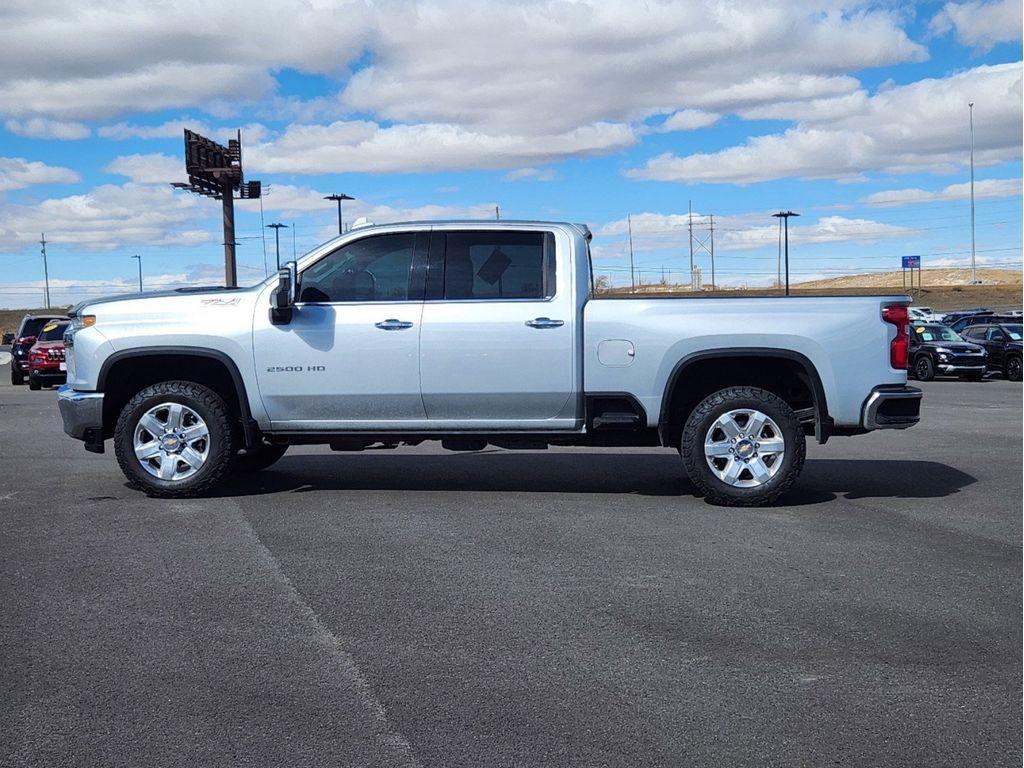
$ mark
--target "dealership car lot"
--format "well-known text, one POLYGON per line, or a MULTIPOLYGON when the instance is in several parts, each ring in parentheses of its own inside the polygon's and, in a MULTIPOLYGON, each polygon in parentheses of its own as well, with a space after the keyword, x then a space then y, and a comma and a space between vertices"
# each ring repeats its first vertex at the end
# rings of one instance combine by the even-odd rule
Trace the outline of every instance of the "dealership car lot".
POLYGON ((694 496, 675 453, 652 449, 444 452, 432 446, 352 454, 298 447, 267 472, 231 483, 214 498, 159 502, 127 489, 111 454, 91 455, 62 434, 53 393, 0 386, 0 765, 794 765, 1012 765, 1021 763, 1021 387, 993 378, 983 382, 927 381, 921 425, 904 432, 880 432, 809 448, 800 486, 771 509, 713 508, 694 496))

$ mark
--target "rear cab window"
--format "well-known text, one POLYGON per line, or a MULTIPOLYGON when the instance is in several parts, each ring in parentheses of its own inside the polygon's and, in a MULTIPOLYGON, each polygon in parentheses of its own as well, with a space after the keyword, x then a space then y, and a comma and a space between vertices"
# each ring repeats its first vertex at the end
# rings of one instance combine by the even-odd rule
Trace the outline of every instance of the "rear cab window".
POLYGON ((447 300, 544 300, 554 297, 556 282, 555 242, 553 233, 545 232, 488 230, 484 231, 453 231, 437 233, 431 242, 432 297, 447 300), (437 271, 444 272, 439 281, 437 271))

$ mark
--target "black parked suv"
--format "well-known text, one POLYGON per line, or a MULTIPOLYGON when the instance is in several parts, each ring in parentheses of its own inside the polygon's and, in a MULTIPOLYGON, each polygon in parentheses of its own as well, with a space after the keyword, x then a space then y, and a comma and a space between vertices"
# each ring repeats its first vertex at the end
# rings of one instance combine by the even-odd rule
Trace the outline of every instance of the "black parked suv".
POLYGON ((973 326, 980 325, 1012 323, 1019 323, 1019 318, 1008 315, 997 315, 989 313, 990 314, 977 314, 963 317, 948 325, 957 333, 963 335, 966 329, 973 326))
POLYGON ((983 346, 988 354, 988 369, 1002 372, 1005 377, 1012 381, 1022 381, 1022 323, 994 323, 992 324, 970 326, 965 333, 965 337, 971 341, 983 346))
POLYGON ((910 374, 923 381, 930 381, 937 375, 948 375, 979 382, 984 377, 987 366, 987 354, 984 348, 977 344, 967 342, 951 329, 945 325, 926 323, 911 326, 908 370, 910 374))
POLYGON ((11 381, 14 386, 24 384, 29 368, 29 349, 35 344, 37 336, 44 326, 55 320, 67 320, 67 315, 25 315, 22 320, 11 348, 12 359, 11 364, 11 381))

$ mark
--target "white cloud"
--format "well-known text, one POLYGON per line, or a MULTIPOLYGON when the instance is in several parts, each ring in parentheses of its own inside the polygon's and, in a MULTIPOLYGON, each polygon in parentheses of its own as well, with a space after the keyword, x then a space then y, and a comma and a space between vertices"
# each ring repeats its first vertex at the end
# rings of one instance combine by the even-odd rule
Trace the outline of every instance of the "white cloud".
POLYGON ((156 153, 152 154, 136 154, 121 156, 116 158, 104 168, 104 172, 125 176, 133 182, 151 184, 176 182, 186 178, 183 159, 171 157, 165 154, 156 153))
POLYGON ((1022 76, 1020 63, 980 67, 939 79, 926 79, 906 85, 888 88, 834 113, 820 104, 810 109, 799 124, 781 134, 753 137, 743 144, 712 153, 700 153, 681 157, 671 154, 661 154, 626 175, 636 178, 674 181, 748 183, 788 177, 850 179, 872 170, 902 173, 917 171, 950 171, 967 162, 967 102, 974 99, 978 165, 989 165, 1021 157, 1022 76))
MULTIPOLYGON (((970 198, 970 182, 964 182, 950 185, 936 191, 913 188, 881 191, 862 198, 860 202, 871 205, 890 206, 946 201, 966 200, 970 198)), ((975 199, 981 199, 1017 196, 1022 194, 1022 179, 987 179, 975 181, 975 199)))
MULTIPOLYGON (((420 170, 528 167, 583 154, 612 152, 635 143, 647 121, 667 115, 660 130, 687 130, 712 124, 716 115, 771 104, 783 97, 796 102, 851 94, 860 84, 846 72, 925 58, 926 50, 906 36, 899 13, 856 6, 846 9, 831 0, 812 5, 792 0, 761 6, 755 15, 742 5, 703 0, 641 4, 606 0, 449 3, 427 0, 411 5, 352 0, 343 4, 291 0, 254 6, 242 0, 226 0, 213 6, 187 2, 154 6, 141 0, 97 0, 81 7, 40 0, 8 16, 0 30, 0 115, 19 118, 110 119, 121 113, 197 108, 222 116, 260 100, 267 120, 300 119, 275 142, 260 134, 266 167, 312 174, 322 158, 329 170, 420 170), (276 72, 287 69, 325 76, 339 82, 339 92, 304 101, 276 96, 276 72), (325 149, 315 154, 308 149, 322 141, 325 149), (350 65, 370 61, 353 75, 350 65)), ((119 122, 99 130, 108 138, 162 137, 182 125, 143 126, 119 122)))
POLYGON ((30 138, 40 139, 77 140, 91 137, 91 131, 88 126, 78 122, 65 122, 41 118, 32 118, 27 120, 18 120, 12 119, 5 121, 5 129, 14 134, 30 138))
POLYGON ((499 169, 552 161, 564 157, 607 153, 633 145, 637 140, 635 131, 628 125, 603 123, 584 126, 559 134, 531 136, 480 133, 454 125, 440 124, 399 125, 384 127, 370 121, 338 121, 328 125, 292 125, 276 140, 250 146, 246 154, 246 165, 254 172, 313 174, 336 172, 403 172, 466 169, 499 169))
MULTIPOLYGON (((390 222, 447 219, 490 219, 494 217, 494 203, 487 203, 459 206, 443 205, 393 206, 356 199, 344 202, 343 213, 346 224, 360 217, 365 217, 377 224, 390 222)), ((324 199, 328 192, 305 187, 276 183, 270 185, 263 198, 264 212, 273 212, 285 219, 309 214, 322 213, 325 219, 336 221, 336 203, 324 199)), ((243 210, 259 211, 259 201, 253 200, 237 201, 236 206, 243 210)), ((326 227, 323 235, 326 239, 336 234, 336 225, 326 227)))
MULTIPOLYGON (((121 122, 99 127, 97 133, 99 137, 115 140, 144 139, 183 139, 183 132, 186 128, 218 141, 224 142, 236 137, 236 128, 212 128, 205 122, 187 116, 154 125, 121 122)), ((243 143, 262 141, 269 135, 265 126, 257 123, 252 123, 241 127, 241 132, 243 143)))
POLYGON ((718 122, 721 116, 715 113, 692 109, 684 109, 670 115, 658 125, 651 127, 654 132, 662 133, 680 131, 688 131, 710 126, 718 122))
POLYGON ((954 29, 957 40, 966 45, 986 51, 998 43, 1020 40, 1022 28, 1022 5, 1020 0, 996 0, 989 2, 972 1, 966 2, 948 2, 932 20, 930 27, 936 34, 944 34, 954 29))
MULTIPOLYGON (((597 238, 621 238, 632 228, 633 248, 635 252, 675 249, 689 251, 689 229, 691 218, 688 213, 664 214, 645 212, 617 220, 606 224, 598 229, 597 238)), ((887 239, 903 238, 914 234, 915 230, 866 219, 829 216, 807 225, 789 225, 790 244, 833 244, 852 241, 869 243, 887 239)), ((716 251, 742 251, 777 245, 778 227, 768 213, 752 212, 747 214, 714 218, 716 251)), ((709 234, 709 217, 694 211, 692 218, 695 240, 707 239, 709 234)), ((605 247, 605 257, 621 256, 625 252, 621 247, 611 248, 605 247)))
POLYGON ((541 169, 530 167, 513 170, 504 176, 505 181, 514 181, 529 180, 545 182, 555 180, 557 175, 553 168, 541 169))
POLYGON ((193 195, 175 194, 169 186, 150 186, 129 183, 122 185, 101 185, 84 194, 48 199, 36 204, 0 203, 0 247, 15 248, 38 241, 39 232, 45 231, 49 240, 56 244, 72 244, 84 250, 106 250, 125 245, 163 245, 190 246, 215 241, 213 225, 208 229, 197 229, 197 220, 219 214, 219 207, 204 206, 202 200, 193 195))
MULTIPOLYGON (((76 172, 67 168, 56 166, 51 166, 39 161, 30 161, 23 158, 5 157, 0 157, 0 192, 24 188, 33 185, 56 183, 73 183, 79 181, 80 177, 76 172)), ((0 222, 0 228, 4 223, 0 222)))

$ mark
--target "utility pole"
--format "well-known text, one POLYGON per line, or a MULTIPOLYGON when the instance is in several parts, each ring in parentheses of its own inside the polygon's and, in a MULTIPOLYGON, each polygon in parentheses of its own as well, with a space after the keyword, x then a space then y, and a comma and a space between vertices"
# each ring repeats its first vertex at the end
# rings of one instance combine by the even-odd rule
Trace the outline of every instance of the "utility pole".
POLYGON ((791 211, 781 211, 771 216, 784 220, 785 264, 785 295, 790 296, 789 277, 788 241, 788 218, 792 216, 799 216, 799 214, 791 211))
POLYGON ((974 141, 973 110, 974 102, 969 102, 970 128, 970 191, 971 233, 971 266, 972 284, 978 284, 976 264, 975 229, 975 182, 974 159, 974 141))
POLYGON ((716 283, 715 282, 715 272, 714 249, 714 223, 713 214, 709 214, 710 222, 710 248, 711 270, 711 282, 712 290, 715 290, 716 283))
MULTIPOLYGON (((264 216, 263 196, 261 195, 259 199, 260 204, 261 235, 264 264, 265 276, 269 274, 266 245, 265 223, 264 216)), ((269 184, 267 189, 269 190, 269 184)))
POLYGON ((636 288, 634 266, 634 258, 633 243, 631 227, 631 214, 627 214, 627 221, 629 244, 630 267, 631 285, 631 293, 635 293, 636 288))
POLYGON ((48 279, 48 267, 46 251, 45 233, 41 233, 41 251, 44 267, 45 303, 48 310, 50 306, 50 295, 48 279))
POLYGON ((277 268, 279 271, 281 267, 280 262, 280 253, 279 230, 282 228, 289 228, 285 225, 280 223, 271 223, 266 227, 275 229, 275 236, 276 260, 277 268))
POLYGON ((498 205, 495 205, 495 216, 496 220, 500 220, 500 209, 498 205))
POLYGON ((323 198, 326 200, 337 201, 338 223, 338 229, 339 235, 343 233, 342 201, 347 200, 353 200, 356 198, 346 195, 348 194, 332 194, 323 198))
POLYGON ((692 277, 694 264, 693 239, 693 229, 692 206, 692 201, 688 201, 688 227, 689 233, 690 265, 690 273, 692 277))
POLYGON ((139 293, 143 293, 143 284, 142 265, 141 256, 137 254, 130 257, 138 261, 139 293))
POLYGON ((777 260, 777 277, 776 288, 782 288, 782 283, 781 271, 782 265, 782 219, 779 217, 778 243, 777 260))
POLYGON ((292 230, 293 240, 293 260, 297 260, 296 243, 296 227, 294 221, 291 226, 292 230))

